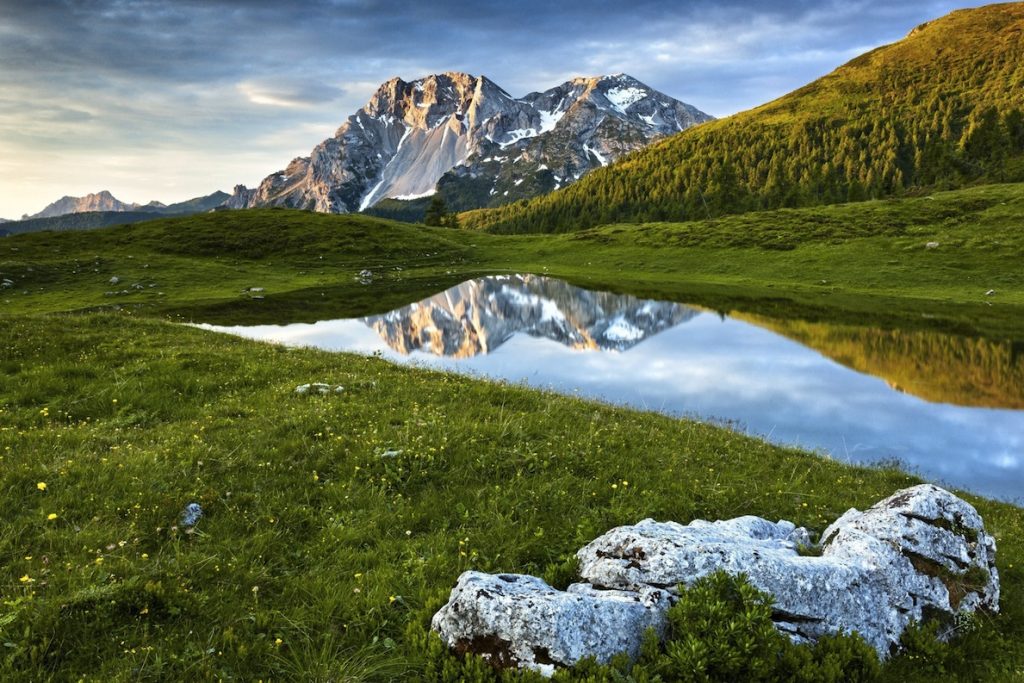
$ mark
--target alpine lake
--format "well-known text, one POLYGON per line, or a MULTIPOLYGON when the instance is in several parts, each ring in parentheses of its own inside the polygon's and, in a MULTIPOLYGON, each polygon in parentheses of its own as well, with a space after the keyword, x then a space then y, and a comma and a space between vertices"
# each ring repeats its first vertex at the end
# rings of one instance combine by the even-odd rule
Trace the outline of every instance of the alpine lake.
POLYGON ((696 306, 583 289, 560 280, 536 275, 498 275, 470 280, 402 308, 365 317, 279 325, 198 325, 207 329, 274 343, 380 356, 392 362, 478 376, 676 416, 717 422, 775 443, 803 447, 833 458, 862 464, 893 463, 928 480, 1019 504, 1024 498, 1024 342, 986 339, 928 330, 886 329, 717 312, 696 306))

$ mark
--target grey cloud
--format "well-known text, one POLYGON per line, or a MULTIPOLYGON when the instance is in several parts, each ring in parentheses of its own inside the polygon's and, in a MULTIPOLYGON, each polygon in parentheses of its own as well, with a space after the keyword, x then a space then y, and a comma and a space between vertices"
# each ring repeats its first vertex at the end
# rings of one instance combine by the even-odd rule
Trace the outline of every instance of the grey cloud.
POLYGON ((343 89, 313 79, 273 77, 249 80, 239 83, 238 88, 250 102, 275 106, 294 107, 311 107, 336 101, 344 94, 343 89))

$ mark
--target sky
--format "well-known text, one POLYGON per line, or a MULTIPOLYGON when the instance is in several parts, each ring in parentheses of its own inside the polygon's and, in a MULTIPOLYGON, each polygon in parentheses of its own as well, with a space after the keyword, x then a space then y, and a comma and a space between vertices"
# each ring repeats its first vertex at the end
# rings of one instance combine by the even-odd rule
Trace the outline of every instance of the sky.
POLYGON ((37 212, 59 197, 108 190, 123 201, 171 203, 244 184, 251 187, 292 159, 306 154, 368 100, 378 85, 395 75, 408 80, 448 70, 484 74, 515 96, 550 88, 571 78, 623 72, 719 118, 774 99, 818 77, 871 48, 900 39, 916 25, 972 3, 943 0, 756 0, 564 0, 400 2, 396 0, 0 0, 0 217, 11 219, 37 212))

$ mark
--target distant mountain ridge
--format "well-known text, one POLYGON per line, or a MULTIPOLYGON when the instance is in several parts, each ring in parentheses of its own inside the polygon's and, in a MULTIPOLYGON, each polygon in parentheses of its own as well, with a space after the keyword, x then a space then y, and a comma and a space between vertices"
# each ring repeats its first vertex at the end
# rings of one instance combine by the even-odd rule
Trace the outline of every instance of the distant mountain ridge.
POLYGON ((23 216, 22 220, 49 218, 76 213, 97 212, 146 212, 169 215, 182 215, 212 209, 223 204, 230 196, 220 191, 204 196, 169 205, 154 200, 147 204, 127 203, 117 199, 107 189, 96 193, 91 193, 81 197, 65 196, 50 204, 37 214, 23 216))
POLYGON ((0 221, 3 225, 0 235, 45 231, 80 230, 132 223, 163 217, 184 216, 213 210, 222 205, 231 195, 220 191, 204 196, 169 205, 154 201, 146 205, 130 204, 117 200, 108 190, 79 197, 65 197, 47 206, 42 212, 18 221, 0 221))
POLYGON ((23 220, 52 217, 75 213, 102 211, 132 211, 140 209, 142 205, 134 203, 129 204, 116 199, 107 189, 96 193, 91 193, 81 197, 65 196, 47 206, 40 212, 32 215, 23 217, 23 220))
POLYGON ((457 208, 496 205, 540 194, 571 183, 586 173, 649 143, 713 118, 697 109, 657 91, 626 75, 575 79, 543 92, 535 92, 517 99, 485 77, 451 71, 407 82, 395 77, 382 85, 365 106, 349 117, 333 136, 316 147, 309 157, 295 158, 286 168, 265 178, 256 189, 237 186, 227 208, 280 206, 343 214, 367 209, 384 199, 413 200, 431 195, 439 188, 457 208))
POLYGON ((951 189, 973 183, 1024 180, 1024 97, 1024 3, 1010 3, 957 11, 914 29, 905 39, 860 56, 826 76, 761 107, 695 128, 650 146, 612 167, 598 170, 572 186, 528 202, 462 215, 462 225, 499 232, 564 231, 617 222, 683 221, 758 210, 826 204, 894 196, 923 189, 951 189))

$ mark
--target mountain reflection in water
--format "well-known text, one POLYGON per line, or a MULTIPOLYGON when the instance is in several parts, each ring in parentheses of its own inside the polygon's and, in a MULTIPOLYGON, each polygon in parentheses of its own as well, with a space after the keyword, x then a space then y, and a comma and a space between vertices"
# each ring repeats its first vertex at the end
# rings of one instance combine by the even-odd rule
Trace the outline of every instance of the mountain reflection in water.
POLYGON ((490 277, 468 281, 427 299, 385 314, 362 318, 392 349, 405 355, 418 350, 453 358, 464 358, 493 352, 517 333, 554 340, 571 349, 626 350, 649 337, 697 315, 698 310, 680 304, 638 299, 631 296, 586 290, 552 278, 528 275, 490 277))
MULTIPOLYGON (((777 443, 811 448, 856 463, 896 460, 928 479, 1009 500, 1021 500, 1024 490, 1024 364, 1019 343, 966 337, 919 330, 890 330, 766 318, 741 314, 724 317, 689 306, 585 290, 554 279, 537 276, 496 276, 469 281, 422 301, 385 314, 307 324, 224 327, 201 326, 246 337, 293 345, 380 355, 393 362, 501 379, 670 414, 724 420, 777 443)), ((328 381, 332 378, 295 378, 302 381, 328 381)))

